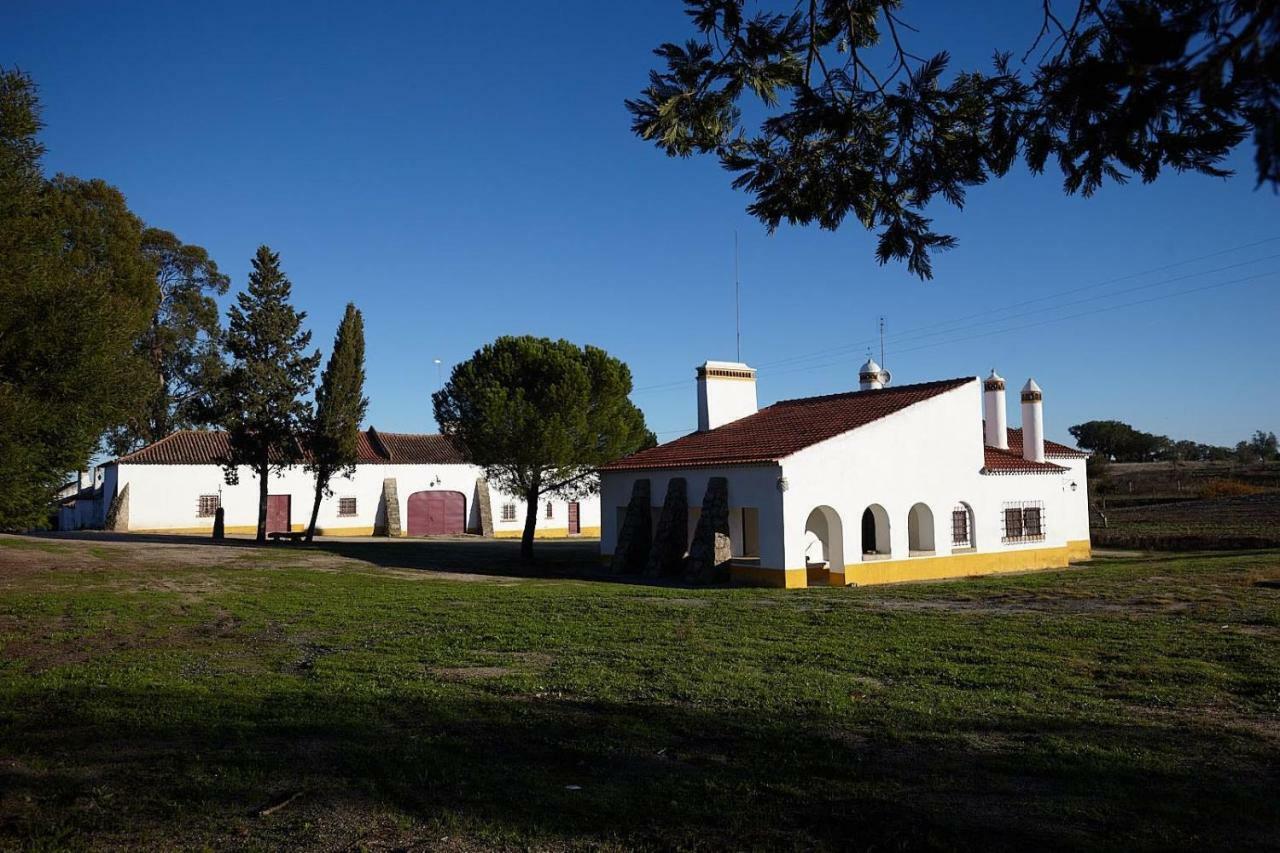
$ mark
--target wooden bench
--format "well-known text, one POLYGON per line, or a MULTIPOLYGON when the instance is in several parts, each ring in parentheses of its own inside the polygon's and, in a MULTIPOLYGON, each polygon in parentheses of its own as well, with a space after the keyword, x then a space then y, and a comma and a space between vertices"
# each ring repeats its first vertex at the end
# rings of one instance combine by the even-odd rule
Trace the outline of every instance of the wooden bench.
POLYGON ((295 544, 304 541, 306 536, 306 531, 296 532, 291 532, 278 531, 267 534, 270 539, 277 542, 285 540, 295 544))

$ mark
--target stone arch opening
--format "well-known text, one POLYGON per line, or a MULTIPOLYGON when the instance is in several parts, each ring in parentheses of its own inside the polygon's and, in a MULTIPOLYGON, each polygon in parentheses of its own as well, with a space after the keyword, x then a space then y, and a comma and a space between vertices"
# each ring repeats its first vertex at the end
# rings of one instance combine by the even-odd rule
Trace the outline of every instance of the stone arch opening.
POLYGON ((882 505, 872 504, 865 509, 861 519, 862 547, 862 553, 864 558, 880 556, 888 556, 891 552, 889 515, 882 505))
POLYGON ((908 516, 908 537, 909 551, 912 556, 933 554, 935 550, 935 537, 933 515, 929 507, 923 503, 917 503, 911 507, 908 516))
POLYGON ((839 515, 833 508, 824 505, 814 508, 809 515, 805 527, 805 547, 804 551, 808 583, 825 585, 828 580, 828 574, 833 571, 841 575, 844 571, 843 542, 842 522, 839 515))

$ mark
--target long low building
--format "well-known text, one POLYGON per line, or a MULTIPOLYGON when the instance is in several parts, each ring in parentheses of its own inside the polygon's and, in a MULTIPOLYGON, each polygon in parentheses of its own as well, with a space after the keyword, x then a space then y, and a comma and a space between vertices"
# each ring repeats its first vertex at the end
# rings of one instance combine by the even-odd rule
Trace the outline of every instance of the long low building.
MULTIPOLYGON (((355 473, 332 479, 332 495, 322 501, 317 519, 317 534, 344 536, 390 535, 421 536, 474 534, 505 538, 520 537, 525 525, 525 501, 489 488, 481 468, 468 462, 443 435, 384 433, 371 427, 360 433, 355 473)), ((255 533, 259 504, 259 480, 251 468, 240 466, 236 485, 228 485, 221 462, 228 453, 228 435, 218 431, 184 430, 101 466, 101 483, 93 510, 67 517, 76 525, 140 532, 211 534, 217 509, 223 508, 226 533, 255 533)), ((298 464, 271 476, 268 487, 268 532, 303 531, 309 522, 314 498, 314 476, 298 464)), ((538 506, 535 536, 542 538, 599 536, 599 504, 594 498, 580 501, 546 500, 538 506)))
POLYGON ((871 360, 861 369, 859 391, 783 401, 757 411, 754 370, 742 363, 708 362, 697 369, 698 431, 601 467, 602 553, 617 572, 684 577, 697 583, 724 580, 781 587, 864 584, 1059 567, 1090 557, 1086 453, 1044 439, 1041 389, 1030 379, 1021 391, 1022 429, 1006 428, 1005 381, 996 374, 890 387, 888 374, 871 360))

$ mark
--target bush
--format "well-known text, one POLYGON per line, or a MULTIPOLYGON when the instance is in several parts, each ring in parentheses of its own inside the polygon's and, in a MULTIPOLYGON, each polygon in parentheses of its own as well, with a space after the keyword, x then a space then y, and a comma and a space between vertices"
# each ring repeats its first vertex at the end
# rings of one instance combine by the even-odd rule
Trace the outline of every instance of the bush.
POLYGON ((1263 487, 1235 480, 1221 479, 1215 479, 1207 482, 1198 490, 1199 496, 1206 499, 1211 498, 1238 497, 1257 495, 1268 491, 1263 487))

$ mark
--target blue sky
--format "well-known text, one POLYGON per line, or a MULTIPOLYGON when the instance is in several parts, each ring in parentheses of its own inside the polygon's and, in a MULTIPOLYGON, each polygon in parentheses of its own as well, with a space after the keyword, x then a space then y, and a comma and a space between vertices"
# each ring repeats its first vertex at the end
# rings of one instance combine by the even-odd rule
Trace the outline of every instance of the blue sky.
MULTIPOLYGON (((850 389, 882 313, 888 321, 887 364, 899 384, 997 370, 1018 386, 1031 374, 1044 389, 1048 434, 1065 440, 1067 425, 1094 418, 1120 418, 1148 431, 1231 444, 1257 428, 1280 429, 1276 366, 1280 358, 1280 198, 1254 185, 1249 142, 1233 156, 1234 180, 1168 174, 1152 186, 1105 187, 1094 199, 1063 196, 1056 172, 1035 178, 1022 171, 972 192, 963 213, 939 205, 935 218, 961 245, 937 259, 932 283, 873 262, 873 234, 783 227, 772 236, 743 210, 748 201, 712 159, 671 160, 631 135, 623 100, 643 88, 655 45, 690 33, 678 1, 513 3, 506 9, 463 3, 103 3, 9 0, 0 7, 0 64, 21 66, 38 80, 45 106, 47 169, 111 181, 146 221, 208 248, 239 290, 260 242, 278 250, 320 347, 327 348, 347 300, 366 314, 371 423, 389 431, 430 431, 436 357, 452 365, 500 333, 530 333, 598 344, 629 363, 650 426, 666 441, 695 425, 693 366, 708 358, 733 359, 733 239, 740 239, 743 359, 760 368, 760 402, 850 389)), ((906 8, 925 48, 947 47, 960 65, 983 64, 993 48, 1026 49, 1038 26, 1038 2, 1010 3, 988 19, 990 5, 912 1, 906 8)))

